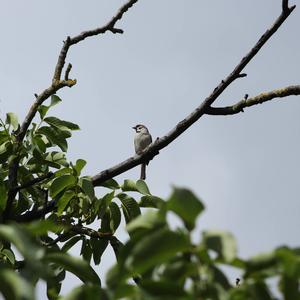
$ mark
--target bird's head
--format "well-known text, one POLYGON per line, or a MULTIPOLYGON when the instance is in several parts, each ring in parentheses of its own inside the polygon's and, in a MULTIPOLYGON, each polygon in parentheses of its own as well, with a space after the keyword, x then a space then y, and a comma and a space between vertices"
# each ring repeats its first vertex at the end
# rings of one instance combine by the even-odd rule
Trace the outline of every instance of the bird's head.
POLYGON ((148 131, 147 127, 141 124, 137 124, 136 126, 132 127, 137 133, 142 133, 140 132, 144 133, 148 133, 148 131))

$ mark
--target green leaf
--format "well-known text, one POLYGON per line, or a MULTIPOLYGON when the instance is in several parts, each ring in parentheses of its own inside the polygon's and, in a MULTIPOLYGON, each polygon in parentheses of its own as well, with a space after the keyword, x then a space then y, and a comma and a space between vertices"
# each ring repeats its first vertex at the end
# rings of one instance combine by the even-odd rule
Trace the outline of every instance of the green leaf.
POLYGON ((237 248, 235 240, 232 234, 228 232, 224 231, 216 231, 211 230, 213 231, 204 231, 203 234, 203 242, 208 249, 213 250, 218 254, 219 258, 229 263, 235 259, 237 252, 237 248))
POLYGON ((43 120, 50 125, 59 129, 63 131, 70 130, 78 130, 80 129, 78 125, 71 122, 66 121, 58 119, 59 118, 53 117, 48 117, 43 120))
POLYGON ((138 180, 136 183, 136 187, 139 192, 144 195, 151 195, 151 194, 147 185, 144 180, 138 180))
POLYGON ((33 263, 40 260, 43 256, 45 250, 37 245, 36 243, 28 233, 17 224, 12 224, 8 225, 0 225, 0 240, 3 239, 8 241, 12 243, 18 250, 24 258, 29 260, 29 263, 33 263))
POLYGON ((61 250, 64 252, 66 252, 75 245, 78 241, 82 239, 82 237, 80 236, 75 236, 73 237, 66 242, 63 246, 61 250))
POLYGON ((178 232, 173 232, 165 228, 161 228, 163 229, 158 230, 153 233, 147 235, 142 238, 135 244, 130 253, 130 255, 127 259, 125 263, 126 267, 131 270, 132 274, 141 274, 149 269, 162 263, 166 262, 180 252, 182 252, 190 250, 191 246, 189 239, 186 235, 178 232))
POLYGON ((56 105, 57 104, 62 101, 57 95, 52 95, 51 97, 51 101, 50 106, 52 107, 56 105))
POLYGON ((15 263, 15 256, 13 252, 14 251, 12 251, 9 249, 3 249, 1 252, 1 254, 5 256, 12 265, 16 264, 15 263))
POLYGON ((140 208, 137 202, 131 197, 126 194, 122 193, 121 193, 116 196, 119 198, 122 203, 122 207, 126 222, 128 223, 129 222, 141 214, 140 208))
POLYGON ((62 225, 56 224, 52 221, 47 219, 48 220, 42 220, 34 221, 26 225, 27 230, 31 232, 34 235, 40 236, 42 235, 46 235, 49 231, 54 233, 62 230, 64 226, 62 225))
POLYGON ((95 265, 98 265, 100 263, 101 259, 102 256, 104 252, 108 245, 108 239, 93 238, 93 236, 90 240, 91 245, 93 254, 93 258, 95 265))
POLYGON ((0 269, 0 291, 4 296, 6 300, 31 300, 35 299, 33 286, 28 282, 24 279, 18 275, 18 273, 13 270, 4 268, 0 269))
POLYGON ((129 233, 133 233, 135 230, 140 229, 149 229, 158 228, 162 226, 166 225, 165 213, 161 211, 154 210, 150 210, 139 216, 130 222, 126 227, 129 233))
POLYGON ((138 191, 136 184, 133 180, 126 179, 121 187, 122 190, 125 191, 138 191))
POLYGON ((56 145, 61 148, 62 151, 66 152, 67 150, 68 145, 66 139, 66 138, 70 137, 70 136, 69 132, 56 129, 52 127, 44 126, 40 128, 39 128, 37 132, 37 133, 42 134, 44 134, 50 142, 51 142, 52 146, 56 146, 56 145))
POLYGON ((50 107, 45 105, 41 105, 38 107, 38 111, 40 115, 40 118, 43 119, 47 113, 50 107))
POLYGON ((72 290, 67 296, 62 299, 67 300, 83 300, 81 299, 88 300, 100 299, 103 300, 107 300, 111 299, 107 296, 106 292, 96 285, 83 285, 72 290))
POLYGON ((160 208, 165 206, 166 202, 160 198, 156 196, 148 195, 144 196, 142 196, 140 200, 139 206, 141 207, 145 207, 160 208))
POLYGON ((75 166, 74 167, 75 170, 78 176, 80 176, 82 170, 85 166, 87 162, 86 161, 82 159, 78 159, 76 162, 75 166))
POLYGON ((110 189, 115 190, 120 188, 119 184, 113 179, 110 179, 106 181, 105 182, 100 184, 102 186, 110 189))
POLYGON ((59 200, 57 204, 58 209, 57 210, 58 215, 61 215, 64 211, 67 206, 72 198, 75 196, 75 192, 71 190, 67 190, 59 200))
POLYGON ((6 207, 7 199, 7 189, 4 183, 0 181, 0 211, 4 211, 5 207, 6 207))
POLYGON ((91 178, 85 177, 84 177, 79 180, 79 184, 85 194, 92 200, 93 200, 95 196, 94 187, 92 183, 91 178))
POLYGON ((12 125, 13 129, 16 130, 17 130, 18 126, 19 122, 18 124, 18 119, 17 115, 11 112, 10 112, 6 114, 6 123, 10 125, 12 125))
POLYGON ((66 270, 72 273, 85 283, 93 283, 97 285, 101 284, 100 283, 100 280, 97 274, 87 262, 81 259, 70 256, 68 254, 62 253, 50 253, 46 255, 45 260, 49 262, 51 262, 57 264, 62 267, 66 270))
POLYGON ((111 202, 109 205, 109 207, 111 214, 110 227, 113 232, 115 232, 119 226, 121 221, 121 214, 120 210, 118 206, 115 202, 111 202))
POLYGON ((183 221, 188 230, 192 230, 195 226, 195 222, 198 215, 204 210, 204 206, 200 200, 190 191, 186 189, 182 188, 174 188, 173 192, 169 199, 168 198, 167 205, 168 209, 176 213, 183 221))
POLYGON ((53 199, 56 196, 65 189, 75 184, 76 180, 76 179, 74 176, 70 175, 62 175, 61 177, 55 178, 50 187, 50 195, 53 199))

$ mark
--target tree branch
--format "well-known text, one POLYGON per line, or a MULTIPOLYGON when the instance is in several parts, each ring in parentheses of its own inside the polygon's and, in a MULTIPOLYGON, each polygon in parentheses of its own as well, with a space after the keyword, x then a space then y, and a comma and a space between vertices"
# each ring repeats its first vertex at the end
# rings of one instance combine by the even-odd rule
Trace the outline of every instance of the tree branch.
POLYGON ((254 97, 246 98, 248 99, 243 99, 231 106, 221 107, 209 107, 207 108, 205 113, 209 115, 233 115, 244 111, 244 108, 249 107, 269 101, 275 98, 281 98, 293 95, 300 95, 300 85, 293 85, 295 86, 290 86, 283 88, 274 90, 269 92, 265 92, 258 95, 254 97))
MULTIPOLYGON (((130 0, 120 8, 115 16, 104 26, 93 30, 85 31, 78 35, 72 38, 68 37, 64 43, 58 58, 53 77, 51 86, 43 91, 40 95, 35 94, 36 99, 20 127, 16 137, 17 148, 19 148, 34 117, 40 105, 52 95, 65 86, 71 87, 76 84, 76 80, 68 79, 72 66, 70 63, 65 72, 65 80, 61 80, 61 74, 69 48, 73 45, 83 41, 85 38, 110 31, 113 33, 124 33, 121 29, 114 28, 117 21, 121 19, 124 13, 139 0, 130 0)), ((14 188, 17 184, 17 177, 19 162, 18 154, 11 163, 9 170, 9 176, 8 185, 9 189, 8 193, 7 204, 4 213, 4 220, 10 217, 11 208, 17 192, 14 188)))
POLYGON ((32 186, 45 180, 46 179, 48 179, 53 176, 53 172, 48 172, 48 173, 39 177, 33 179, 25 183, 14 188, 14 190, 18 192, 19 191, 23 189, 25 189, 32 186))
POLYGON ((58 59, 55 69, 53 78, 53 82, 59 81, 61 77, 62 70, 64 66, 66 57, 69 49, 72 45, 76 44, 84 40, 85 38, 97 35, 107 33, 105 32, 110 31, 113 33, 118 33, 122 34, 123 30, 114 27, 118 20, 122 18, 125 12, 135 4, 139 0, 130 0, 119 9, 117 13, 105 26, 101 27, 91 30, 85 31, 76 36, 72 37, 68 37, 64 43, 60 53, 58 59))
POLYGON ((148 157, 153 157, 158 154, 158 151, 166 147, 205 114, 207 110, 224 90, 237 78, 245 76, 240 73, 245 67, 259 51, 263 46, 278 29, 288 17, 295 8, 297 6, 288 7, 284 6, 285 8, 272 26, 265 32, 254 46, 228 76, 224 79, 202 103, 202 104, 183 120, 176 125, 172 130, 163 137, 159 138, 146 149, 143 154, 132 157, 118 164, 95 175, 92 179, 94 186, 100 185, 107 180, 112 178, 146 161, 148 157))

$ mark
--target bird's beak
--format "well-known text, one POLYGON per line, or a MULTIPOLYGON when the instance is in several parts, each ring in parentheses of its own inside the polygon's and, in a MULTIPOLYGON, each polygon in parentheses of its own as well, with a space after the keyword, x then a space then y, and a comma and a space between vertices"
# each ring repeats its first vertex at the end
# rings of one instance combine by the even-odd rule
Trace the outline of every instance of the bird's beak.
POLYGON ((135 130, 136 130, 136 126, 135 126, 133 127, 131 128, 135 130))

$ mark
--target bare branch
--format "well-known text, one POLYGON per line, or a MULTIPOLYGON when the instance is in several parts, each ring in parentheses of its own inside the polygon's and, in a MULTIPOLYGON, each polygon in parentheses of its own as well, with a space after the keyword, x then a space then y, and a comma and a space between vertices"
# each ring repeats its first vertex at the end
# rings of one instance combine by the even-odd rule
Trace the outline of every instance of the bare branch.
POLYGON ((65 78, 64 76, 66 82, 67 81, 69 80, 69 75, 72 68, 72 64, 69 63, 67 68, 65 72, 65 78))
POLYGON ((110 31, 113 33, 118 33, 122 34, 123 30, 114 27, 118 20, 122 18, 125 12, 135 4, 139 0, 130 0, 119 9, 117 13, 105 26, 101 27, 91 30, 85 31, 76 36, 72 37, 68 37, 63 46, 60 53, 55 69, 52 82, 54 83, 60 80, 63 67, 64 67, 65 61, 68 51, 71 46, 80 42, 84 40, 85 38, 97 35, 107 33, 105 32, 110 31))
POLYGON ((269 92, 265 92, 258 95, 254 97, 246 98, 243 99, 231 106, 221 107, 208 107, 205 113, 209 115, 231 115, 239 113, 244 111, 244 108, 249 107, 269 101, 275 98, 281 98, 293 95, 300 95, 300 85, 296 85, 294 86, 290 86, 283 88, 274 90, 269 92))
POLYGON ((282 9, 284 12, 288 11, 289 7, 288 8, 289 1, 287 0, 282 0, 282 9))
POLYGON ((148 147, 148 148, 143 154, 132 157, 114 166, 99 173, 92 178, 94 186, 100 185, 105 181, 130 169, 146 161, 150 157, 157 155, 158 151, 169 145, 173 141, 192 125, 201 117, 206 113, 207 108, 211 106, 211 105, 234 80, 245 75, 241 74, 242 71, 245 67, 283 23, 294 9, 295 5, 286 11, 282 11, 281 15, 277 19, 270 29, 265 32, 254 46, 229 75, 226 79, 224 79, 202 103, 202 104, 183 120, 178 123, 171 131, 164 136, 158 139, 148 147))

